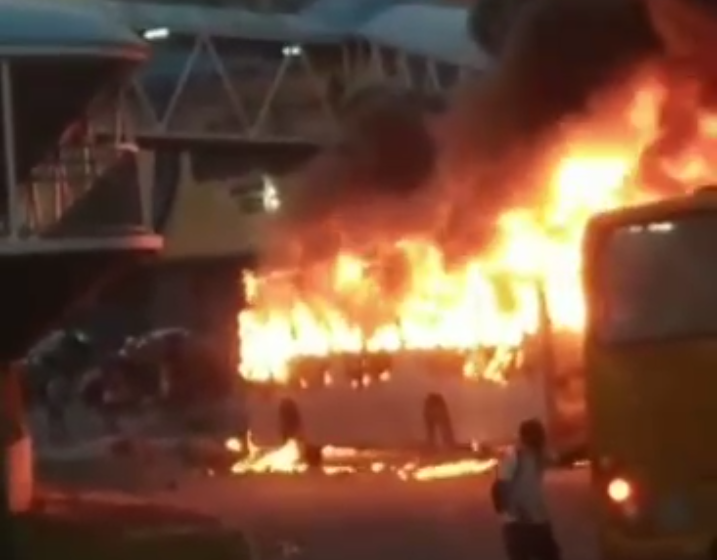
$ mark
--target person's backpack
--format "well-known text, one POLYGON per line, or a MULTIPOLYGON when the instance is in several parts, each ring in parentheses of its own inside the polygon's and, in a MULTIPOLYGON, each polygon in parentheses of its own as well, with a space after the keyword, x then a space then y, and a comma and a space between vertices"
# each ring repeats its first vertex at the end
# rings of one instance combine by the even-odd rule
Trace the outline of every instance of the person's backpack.
POLYGON ((494 509, 496 513, 501 514, 505 513, 510 506, 511 495, 513 491, 515 484, 519 477, 522 469, 523 459, 520 452, 516 450, 515 455, 516 465, 511 477, 507 480, 495 479, 491 487, 491 498, 494 509))

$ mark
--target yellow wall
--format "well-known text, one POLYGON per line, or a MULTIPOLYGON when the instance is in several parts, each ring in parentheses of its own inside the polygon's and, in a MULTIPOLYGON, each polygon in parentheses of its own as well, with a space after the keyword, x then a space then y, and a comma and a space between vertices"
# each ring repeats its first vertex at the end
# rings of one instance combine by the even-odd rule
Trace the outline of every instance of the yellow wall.
POLYGON ((225 182, 195 182, 192 175, 190 158, 186 155, 182 157, 182 168, 180 182, 172 211, 164 231, 165 239, 165 249, 162 256, 166 260, 178 260, 202 258, 219 258, 245 255, 257 251, 263 228, 263 223, 266 218, 262 214, 250 215, 243 211, 239 203, 230 193, 225 182))

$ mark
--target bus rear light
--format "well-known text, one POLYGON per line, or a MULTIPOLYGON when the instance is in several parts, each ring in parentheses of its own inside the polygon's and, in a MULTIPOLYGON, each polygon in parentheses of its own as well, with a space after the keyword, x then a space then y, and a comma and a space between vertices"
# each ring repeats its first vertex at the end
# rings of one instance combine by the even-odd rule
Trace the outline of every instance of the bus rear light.
POLYGON ((618 477, 611 480, 606 487, 607 494, 609 498, 613 503, 623 505, 630 501, 633 496, 633 488, 629 481, 623 478, 618 477))

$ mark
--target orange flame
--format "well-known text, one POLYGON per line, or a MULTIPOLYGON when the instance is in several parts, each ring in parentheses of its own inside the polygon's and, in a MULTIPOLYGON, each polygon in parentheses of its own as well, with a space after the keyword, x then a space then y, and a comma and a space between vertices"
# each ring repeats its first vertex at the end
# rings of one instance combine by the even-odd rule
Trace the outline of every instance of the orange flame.
MULTIPOLYGON (((340 475, 361 473, 376 474, 384 473, 394 475, 405 481, 412 480, 422 482, 451 478, 480 475, 494 469, 498 460, 491 458, 485 459, 467 458, 425 465, 412 461, 401 464, 391 464, 370 452, 344 447, 325 446, 320 452, 324 463, 320 470, 325 475, 340 475), (359 467, 361 459, 367 460, 363 469, 359 467)), ((302 457, 300 444, 295 440, 290 440, 280 447, 274 448, 261 448, 254 444, 250 437, 247 444, 242 443, 239 439, 231 438, 225 442, 227 449, 243 456, 231 468, 232 474, 301 474, 308 471, 308 466, 302 457)))
POLYGON ((526 170, 526 177, 541 176, 540 203, 513 207, 499 216, 495 225, 495 241, 489 250, 477 249, 471 257, 458 263, 449 262, 443 249, 428 233, 399 239, 376 249, 371 258, 347 246, 331 261, 306 266, 299 283, 292 273, 248 274, 245 281, 250 308, 239 314, 241 374, 250 380, 287 382, 290 378, 295 358, 346 354, 441 349, 460 351, 467 356, 464 374, 502 381, 512 357, 539 328, 541 317, 539 286, 545 297, 548 315, 555 330, 581 333, 586 317, 580 279, 582 234, 587 221, 596 212, 682 192, 716 177, 717 114, 699 109, 698 96, 690 87, 679 87, 679 103, 691 124, 668 152, 660 143, 665 134, 663 114, 675 90, 653 72, 637 76, 626 95, 615 96, 583 117, 561 125, 538 170, 526 170), (476 365, 470 361, 482 350, 491 350, 488 359, 476 365), (660 180, 649 179, 645 168, 657 169, 660 180))

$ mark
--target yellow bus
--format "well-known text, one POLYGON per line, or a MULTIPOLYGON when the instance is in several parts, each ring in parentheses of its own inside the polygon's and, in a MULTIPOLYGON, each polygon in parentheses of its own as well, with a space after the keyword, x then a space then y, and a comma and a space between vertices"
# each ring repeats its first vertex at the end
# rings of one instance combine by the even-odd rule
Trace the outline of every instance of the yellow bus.
POLYGON ((717 190, 709 186, 696 194, 607 213, 593 218, 586 232, 584 274, 589 316, 585 348, 586 394, 594 489, 596 494, 601 548, 604 560, 717 558, 717 190))

